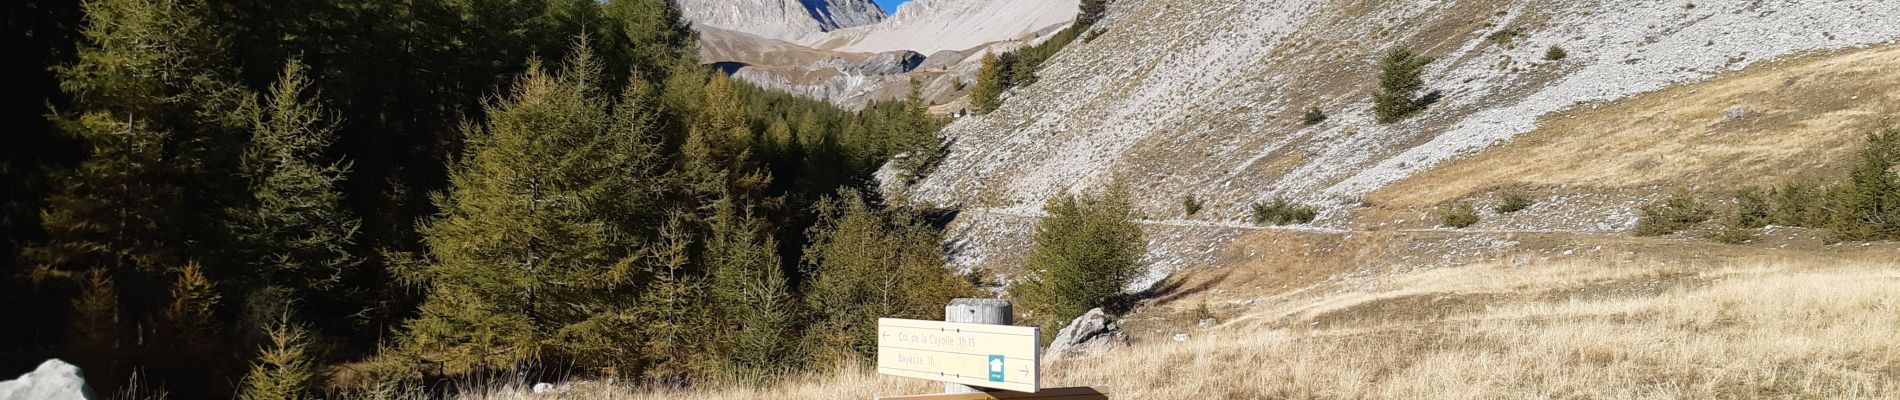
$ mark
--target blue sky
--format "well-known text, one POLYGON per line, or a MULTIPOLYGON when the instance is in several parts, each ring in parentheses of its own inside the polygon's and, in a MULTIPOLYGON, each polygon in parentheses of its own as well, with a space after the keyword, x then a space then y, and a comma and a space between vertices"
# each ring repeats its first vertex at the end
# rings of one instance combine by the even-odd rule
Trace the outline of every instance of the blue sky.
POLYGON ((875 0, 876 3, 884 8, 889 13, 894 13, 898 5, 906 2, 910 0, 875 0))

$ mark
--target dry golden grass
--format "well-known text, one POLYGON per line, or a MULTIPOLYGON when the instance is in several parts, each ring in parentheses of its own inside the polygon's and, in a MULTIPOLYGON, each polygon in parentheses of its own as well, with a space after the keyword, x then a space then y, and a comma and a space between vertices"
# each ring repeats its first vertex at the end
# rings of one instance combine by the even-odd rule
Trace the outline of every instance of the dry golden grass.
POLYGON ((1819 266, 1792 260, 1694 270, 1684 267, 1617 267, 1570 263, 1537 267, 1484 266, 1442 270, 1391 279, 1388 290, 1342 295, 1292 307, 1299 312, 1237 320, 1186 343, 1158 343, 1052 366, 1056 384, 1108 384, 1126 398, 1778 398, 1900 398, 1900 339, 1887 334, 1900 325, 1900 270, 1891 265, 1819 266), (1487 302, 1471 311, 1439 314, 1416 309, 1325 328, 1301 328, 1314 318, 1345 310, 1382 310, 1364 305, 1414 298, 1419 295, 1481 297, 1487 302))
MULTIPOLYGON (((1567 262, 1530 266, 1481 265, 1380 278, 1376 290, 1354 291, 1282 304, 1264 304, 1218 327, 1196 332, 1189 342, 1154 341, 1089 358, 1046 364, 1045 386, 1107 385, 1122 399, 1428 398, 1435 399, 1559 398, 1664 399, 1717 398, 1900 398, 1900 336, 1890 334, 1900 326, 1900 266, 1888 261, 1846 263, 1767 259, 1710 265, 1567 262), (1422 297, 1468 299, 1466 306, 1437 311, 1406 306, 1422 297)), ((766 389, 734 385, 688 391, 644 391, 587 384, 562 394, 534 398, 503 389, 469 399, 575 398, 580 399, 867 399, 877 395, 930 393, 939 387, 934 383, 876 376, 859 367, 799 378, 766 389)))
POLYGON ((531 399, 622 400, 658 400, 689 399, 721 400, 794 399, 867 399, 880 394, 928 393, 941 390, 943 384, 912 379, 874 375, 870 366, 844 365, 826 372, 800 375, 788 378, 775 385, 767 386, 736 382, 715 384, 693 389, 662 389, 640 388, 596 382, 584 382, 572 383, 570 388, 543 394, 529 394, 525 385, 494 385, 458 397, 463 400, 527 400, 531 399))
POLYGON ((1801 56, 1760 65, 1703 82, 1670 88, 1599 106, 1586 106, 1542 118, 1540 129, 1469 159, 1448 163, 1369 195, 1374 203, 1392 207, 1428 207, 1500 187, 1568 185, 1573 189, 1648 190, 1650 186, 1719 188, 1723 190, 1835 174, 1844 169, 1866 133, 1900 114, 1900 45, 1801 56), (1749 111, 1742 118, 1730 120, 1724 114, 1737 105, 1749 111))

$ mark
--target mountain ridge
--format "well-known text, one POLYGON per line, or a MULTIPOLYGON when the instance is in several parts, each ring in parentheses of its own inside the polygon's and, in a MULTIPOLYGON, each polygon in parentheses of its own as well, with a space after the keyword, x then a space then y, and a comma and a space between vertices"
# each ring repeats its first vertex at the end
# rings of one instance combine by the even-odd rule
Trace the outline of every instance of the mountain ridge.
POLYGON ((888 17, 881 7, 870 0, 676 0, 683 17, 692 23, 752 34, 765 38, 795 42, 836 30, 878 23, 888 17))
MULTIPOLYGON (((960 104, 967 95, 983 54, 1007 51, 1040 41, 1070 24, 1079 9, 1079 0, 1022 1, 1004 0, 917 0, 902 5, 898 14, 866 24, 868 12, 856 11, 845 14, 859 16, 830 30, 816 23, 825 17, 803 18, 800 13, 823 14, 834 10, 876 7, 866 0, 805 0, 795 8, 789 0, 743 0, 739 3, 687 0, 684 15, 701 34, 701 62, 714 65, 745 82, 810 98, 824 100, 849 109, 860 109, 872 102, 902 99, 909 93, 913 80, 919 84, 927 103, 934 105, 960 104)), ((957 107, 936 107, 946 114, 957 107)))

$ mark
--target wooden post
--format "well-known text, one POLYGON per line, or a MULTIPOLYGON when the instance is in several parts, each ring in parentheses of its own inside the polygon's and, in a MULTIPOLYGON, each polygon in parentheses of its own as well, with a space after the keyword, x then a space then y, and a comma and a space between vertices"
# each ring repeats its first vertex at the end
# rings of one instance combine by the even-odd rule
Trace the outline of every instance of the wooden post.
MULTIPOLYGON (((972 323, 996 325, 1011 325, 1013 321, 1013 305, 1009 300, 997 299, 958 298, 953 300, 946 306, 944 322, 972 323)), ((983 391, 963 385, 952 383, 945 383, 945 393, 979 393, 983 391)))

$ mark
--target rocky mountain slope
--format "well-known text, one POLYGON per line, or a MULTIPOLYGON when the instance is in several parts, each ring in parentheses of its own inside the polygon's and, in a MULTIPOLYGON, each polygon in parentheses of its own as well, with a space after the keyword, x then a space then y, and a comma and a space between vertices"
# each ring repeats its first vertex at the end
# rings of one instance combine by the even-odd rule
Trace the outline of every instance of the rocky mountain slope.
POLYGON ((928 54, 944 51, 967 51, 993 42, 1034 38, 1052 28, 1068 24, 1075 17, 1080 0, 917 0, 902 5, 892 17, 884 22, 831 32, 824 40, 809 43, 815 48, 851 52, 876 52, 907 50, 928 54))
POLYGON ((796 41, 808 39, 835 30, 878 23, 888 16, 883 9, 870 0, 677 0, 684 18, 697 24, 747 33, 769 39, 796 41))
POLYGON ((887 20, 881 12, 853 11, 872 3, 861 0, 806 0, 802 3, 788 0, 748 0, 738 1, 686 0, 681 3, 684 14, 701 33, 701 61, 718 66, 748 83, 824 100, 849 108, 860 108, 873 101, 900 99, 909 93, 913 79, 921 84, 926 100, 934 104, 953 103, 967 95, 966 84, 973 80, 982 54, 991 51, 1007 51, 1035 41, 1065 27, 1077 15, 1078 0, 918 0, 906 4, 887 20))
MULTIPOLYGON (((1156 283, 1167 269, 1195 262, 1251 226, 1243 221, 1250 204, 1283 196, 1323 209, 1312 230, 1335 231, 1361 228, 1353 216, 1367 209, 1366 195, 1447 161, 1474 155, 1540 127, 1540 117, 1711 78, 1789 55, 1885 43, 1900 39, 1900 9, 1885 1, 1382 1, 1248 0, 1214 3, 1190 0, 1124 0, 1113 3, 1101 38, 1072 45, 1043 66, 1037 84, 1013 90, 996 113, 961 119, 944 132, 954 144, 939 172, 909 190, 915 199, 964 209, 953 236, 963 265, 996 267, 1009 264, 1046 199, 1062 193, 1091 189, 1117 179, 1135 189, 1138 204, 1153 220, 1150 236, 1156 283), (1423 77, 1442 99, 1417 117, 1389 126, 1375 123, 1369 109, 1382 53, 1404 46, 1436 58, 1423 77), (1195 195, 1209 205, 1195 217, 1182 217, 1178 206, 1183 195, 1195 195), (1314 107, 1330 116, 1324 123, 1304 125, 1300 116, 1314 107), (1567 58, 1545 59, 1552 45, 1566 49, 1567 58)), ((1628 227, 1628 214, 1606 213, 1603 218, 1549 229, 1617 231, 1628 227)))

